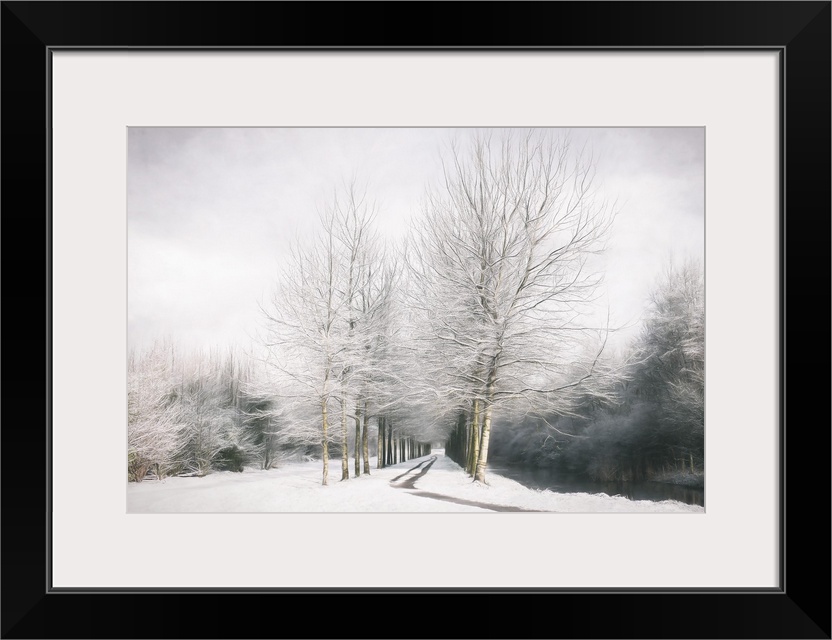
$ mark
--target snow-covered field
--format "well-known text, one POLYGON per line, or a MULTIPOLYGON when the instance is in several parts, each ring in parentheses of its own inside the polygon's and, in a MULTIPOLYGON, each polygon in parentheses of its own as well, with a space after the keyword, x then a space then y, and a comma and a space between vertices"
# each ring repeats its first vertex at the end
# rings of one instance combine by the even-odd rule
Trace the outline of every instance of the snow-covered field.
MULTIPOLYGON (((527 488, 513 480, 493 474, 486 474, 487 486, 476 483, 440 450, 430 455, 376 470, 373 457, 371 474, 341 482, 340 459, 331 459, 328 486, 321 486, 321 461, 287 463, 271 471, 247 470, 243 473, 223 472, 200 478, 169 478, 162 481, 149 480, 141 483, 127 483, 128 513, 241 512, 443 512, 541 511, 546 512, 683 512, 704 513, 704 507, 672 501, 633 501, 620 496, 580 493, 558 493, 527 488), (418 477, 410 488, 402 485, 421 473, 434 457, 434 462, 425 474, 418 477), (406 473, 421 463, 419 469, 406 473)), ((350 458, 350 476, 354 461, 350 458)))

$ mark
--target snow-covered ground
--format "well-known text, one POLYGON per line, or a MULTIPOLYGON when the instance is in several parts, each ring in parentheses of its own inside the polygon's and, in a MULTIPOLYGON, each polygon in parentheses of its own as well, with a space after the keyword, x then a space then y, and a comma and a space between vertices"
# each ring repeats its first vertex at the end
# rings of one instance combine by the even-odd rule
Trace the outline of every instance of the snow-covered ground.
MULTIPOLYGON (((460 467, 438 450, 429 455, 378 470, 373 457, 371 474, 341 482, 340 459, 331 459, 328 486, 321 486, 321 461, 285 463, 279 468, 268 471, 248 470, 242 473, 224 472, 211 474, 202 478, 169 478, 162 481, 149 480, 141 483, 127 483, 127 505, 129 513, 167 512, 172 513, 196 512, 209 513, 234 512, 489 512, 499 511, 588 512, 683 512, 704 513, 704 507, 673 501, 633 501, 620 496, 580 493, 558 493, 527 488, 513 480, 493 474, 486 474, 487 485, 473 483, 460 467), (428 471, 407 486, 435 457, 428 471), (421 467, 407 473, 422 462, 421 467)), ((350 459, 350 473, 352 477, 354 460, 350 459)))

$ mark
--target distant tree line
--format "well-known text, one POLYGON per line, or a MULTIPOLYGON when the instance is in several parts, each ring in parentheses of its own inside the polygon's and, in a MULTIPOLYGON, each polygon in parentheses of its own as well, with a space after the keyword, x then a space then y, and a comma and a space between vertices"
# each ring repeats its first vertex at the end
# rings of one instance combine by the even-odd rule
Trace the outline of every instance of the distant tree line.
POLYGON ((159 478, 172 475, 203 475, 216 470, 240 471, 249 464, 268 469, 275 465, 281 451, 304 451, 304 443, 295 439, 284 439, 280 433, 280 414, 272 396, 259 391, 251 378, 250 366, 234 349, 224 353, 182 354, 170 343, 157 342, 144 352, 131 352, 128 365, 128 479, 140 482, 148 473, 159 478))

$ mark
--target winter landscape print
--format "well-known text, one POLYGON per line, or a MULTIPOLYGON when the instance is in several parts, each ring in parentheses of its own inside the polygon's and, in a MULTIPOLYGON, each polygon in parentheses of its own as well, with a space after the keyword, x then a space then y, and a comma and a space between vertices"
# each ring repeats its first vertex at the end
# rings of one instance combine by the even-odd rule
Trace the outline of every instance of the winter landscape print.
POLYGON ((497 129, 397 128, 129 128, 128 135, 128 340, 126 466, 128 512, 704 512, 704 128, 497 129))

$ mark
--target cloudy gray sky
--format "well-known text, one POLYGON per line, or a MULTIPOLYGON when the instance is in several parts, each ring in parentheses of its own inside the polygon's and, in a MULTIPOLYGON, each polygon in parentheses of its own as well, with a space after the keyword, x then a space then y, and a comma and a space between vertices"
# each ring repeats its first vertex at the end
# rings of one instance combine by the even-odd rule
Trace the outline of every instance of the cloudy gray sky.
MULTIPOLYGON (((469 129, 371 128, 129 128, 128 139, 128 346, 142 348, 157 338, 170 338, 187 348, 205 348, 235 344, 248 347, 262 321, 257 302, 268 297, 292 242, 309 235, 317 223, 317 210, 330 199, 335 188, 353 177, 365 183, 379 206, 378 226, 389 238, 404 234, 428 185, 441 177, 440 154, 454 136, 463 139, 476 133, 469 129)), ((619 212, 603 264, 606 269, 606 296, 616 324, 637 322, 652 284, 669 258, 704 257, 704 164, 705 134, 702 128, 610 128, 570 130, 573 146, 590 148, 596 163, 598 183, 607 199, 618 201, 619 212)))

